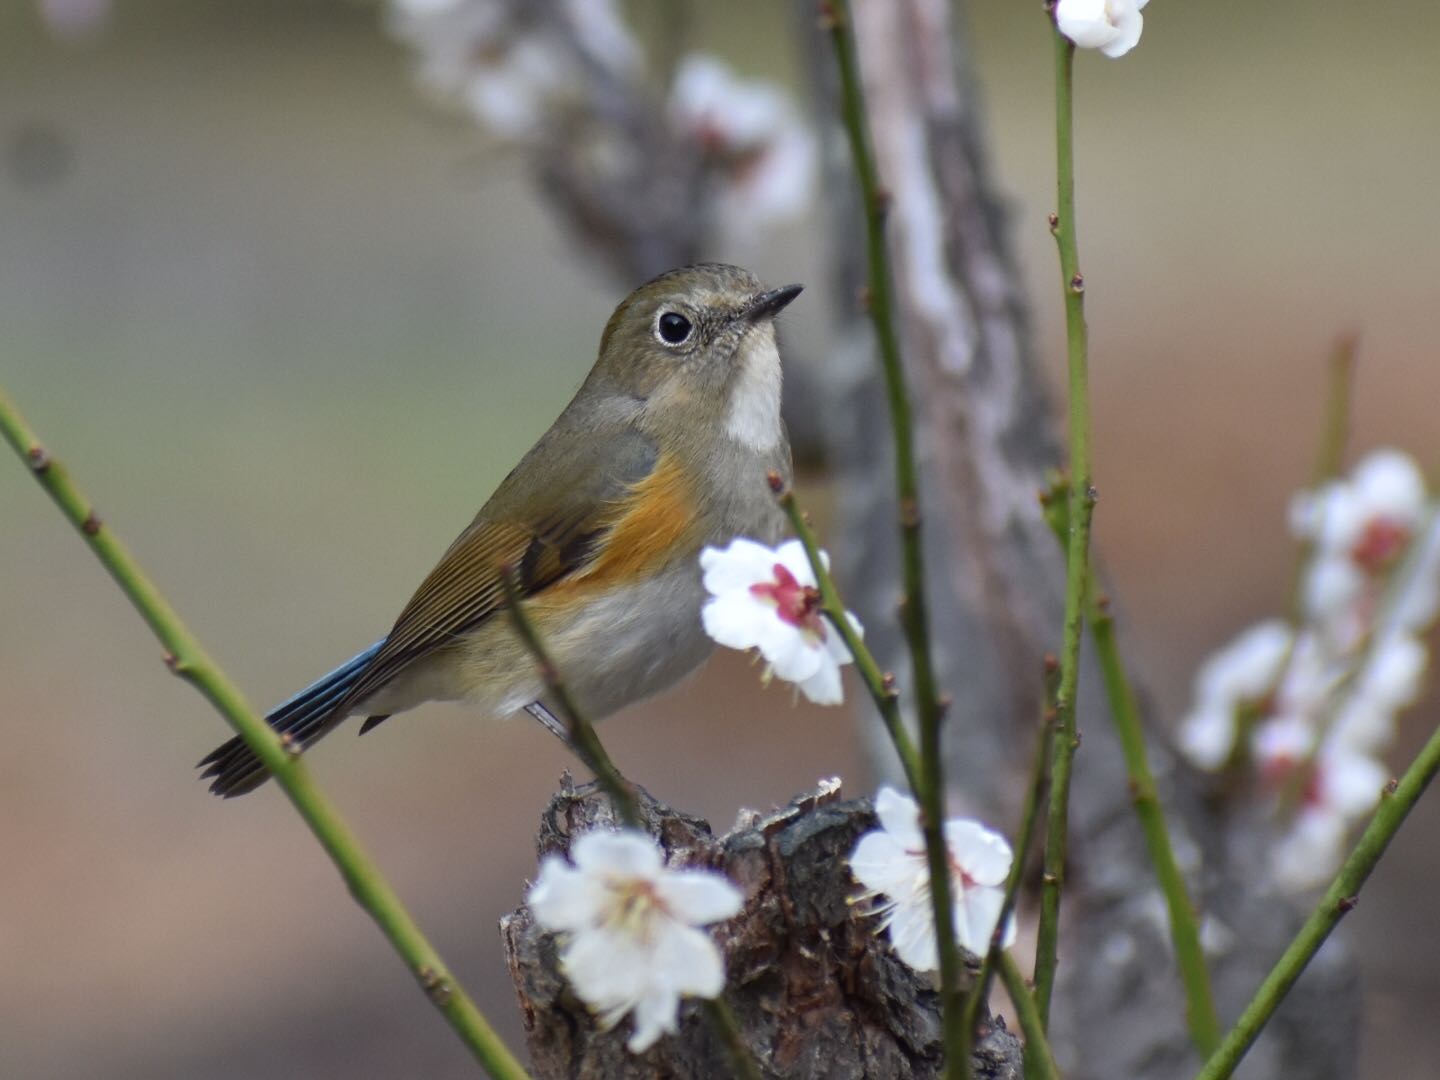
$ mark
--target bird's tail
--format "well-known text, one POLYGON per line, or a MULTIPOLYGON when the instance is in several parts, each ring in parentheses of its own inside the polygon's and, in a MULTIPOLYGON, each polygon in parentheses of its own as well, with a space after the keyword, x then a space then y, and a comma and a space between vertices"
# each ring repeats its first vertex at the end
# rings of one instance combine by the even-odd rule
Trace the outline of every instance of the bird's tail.
MULTIPOLYGON (((378 642, 290 698, 267 715, 266 721, 276 732, 288 735, 302 751, 317 741, 345 717, 335 715, 335 709, 381 647, 383 642, 378 642)), ((209 791, 226 798, 248 793, 268 779, 269 773, 251 749, 238 736, 223 744, 198 763, 204 778, 214 778, 209 791)))

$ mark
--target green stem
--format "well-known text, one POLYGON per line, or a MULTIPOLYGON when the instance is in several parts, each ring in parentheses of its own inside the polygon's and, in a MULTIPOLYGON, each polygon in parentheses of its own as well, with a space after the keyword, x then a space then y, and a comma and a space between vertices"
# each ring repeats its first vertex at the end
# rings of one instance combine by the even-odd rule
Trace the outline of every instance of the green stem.
POLYGON ((999 971, 1012 1001, 1025 1039, 1024 1056, 1026 1080, 1059 1080, 1059 1074, 1046 1036, 1045 1025, 1032 992, 1010 953, 1004 952, 999 960, 999 971))
POLYGON ((1407 816, 1440 769, 1440 729, 1436 729, 1398 783, 1386 787, 1378 809, 1323 898, 1264 981, 1211 1058, 1200 1071, 1195 1080, 1222 1080, 1232 1075, 1256 1037, 1340 920, 1355 906, 1359 892, 1407 816))
MULTIPOLYGON (((1088 575, 1085 606, 1113 722, 1127 770, 1127 781, 1156 877, 1166 901, 1173 945, 1187 1000, 1187 1015, 1193 1042, 1202 1055, 1208 1056, 1220 1042, 1220 1023, 1216 1013, 1198 927, 1198 921, 1172 847, 1146 750, 1139 706, 1121 656, 1107 599, 1097 596, 1099 579, 1092 565, 1088 575)), ((1062 543, 1066 540, 1067 494, 1063 480, 1054 484, 1042 499, 1048 521, 1062 543)))
MULTIPOLYGON (((1359 340, 1352 332, 1339 337, 1332 348, 1329 365, 1326 400, 1312 478, 1312 490, 1317 492, 1341 474, 1348 437, 1353 400, 1354 372, 1359 340)), ((1289 618, 1293 626, 1300 627, 1305 621, 1304 585, 1306 570, 1314 554, 1314 542, 1306 539, 1298 545, 1291 575, 1289 618)), ((1288 668, 1288 661, 1281 668, 1288 668)))
POLYGON ((576 703, 547 652, 532 622, 524 610, 524 605, 511 568, 501 567, 500 577, 511 621, 523 643, 533 656, 548 690, 560 709, 572 747, 608 794, 627 826, 643 830, 639 801, 634 788, 618 770, 599 739, 592 723, 576 703))
POLYGON ((899 695, 893 674, 883 672, 874 656, 851 625, 842 596, 821 555, 815 534, 791 491, 783 486, 783 482, 777 473, 770 473, 770 483, 797 536, 805 550, 818 584, 822 609, 845 643, 887 729, 912 792, 917 792, 923 778, 918 753, 903 720, 899 705, 899 695))
MULTIPOLYGON (((544 646, 532 621, 528 616, 512 568, 501 567, 500 576, 509 614, 517 633, 536 661, 550 695, 559 707, 572 747, 610 797, 627 827, 644 831, 639 800, 634 787, 618 770, 599 739, 593 724, 576 702, 544 646)), ((757 1064, 730 1009, 721 999, 707 999, 702 1002, 708 1021, 724 1045, 740 1080, 761 1080, 757 1064)))
POLYGON ((1317 452, 1313 486, 1318 487, 1339 476, 1342 469, 1350 425, 1354 372, 1358 346, 1358 337, 1353 332, 1340 335, 1334 344, 1330 358, 1327 396, 1320 443, 1317 452))
POLYGON ((996 968, 1004 954, 1004 929, 1014 910, 1047 788, 1048 770, 1056 718, 1054 700, 1057 689, 1058 663, 1053 656, 1046 658, 1046 703, 1032 764, 1020 828, 1016 836, 1016 846, 999 916, 979 972, 966 997, 963 1018, 965 1080, 970 1080, 975 1033, 981 1008, 988 999, 990 987, 996 968))
POLYGON ((868 132, 849 0, 829 0, 823 7, 834 45, 840 82, 841 112, 855 166, 864 211, 867 254, 867 306, 876 337, 892 426, 903 582, 901 619, 911 658, 918 727, 921 783, 916 789, 929 866, 939 961, 947 1076, 959 1078, 964 1039, 961 1027, 960 958, 954 925, 948 857, 943 835, 945 794, 941 737, 945 705, 939 694, 930 646, 922 544, 919 475, 915 454, 912 416, 894 313, 884 225, 889 195, 882 190, 868 132))
POLYGON ((711 1027, 720 1037, 735 1069, 735 1076, 743 1080, 762 1080, 759 1068, 750 1048, 745 1041, 733 1012, 723 998, 703 999, 702 1003, 711 1027))
POLYGON ((162 644, 169 669, 195 686, 261 760, 334 862, 356 902, 372 917, 436 1006, 491 1077, 518 1080, 528 1076, 438 956, 328 799, 318 790, 301 761, 252 709, 242 694, 209 657, 112 530, 105 525, 59 463, 51 458, 6 395, 0 390, 0 431, 93 551, 162 644))
POLYGON ((1209 1056, 1220 1043, 1221 1027, 1213 1000, 1209 976, 1200 939, 1198 921, 1173 850, 1147 756, 1138 706, 1116 642, 1113 619, 1103 603, 1095 599, 1091 588, 1087 604, 1093 639, 1117 734, 1126 765, 1131 796, 1158 883, 1166 900, 1173 946, 1187 1001, 1187 1018, 1192 1040, 1202 1056, 1209 1056))
POLYGON ((1057 211, 1051 220, 1059 251, 1067 327, 1070 486, 1068 503, 1067 572, 1056 733, 1051 764, 1051 781, 1035 970, 1036 999, 1042 1020, 1047 1021, 1058 959, 1059 908, 1065 878, 1068 841, 1068 800, 1074 754, 1079 745, 1076 712, 1084 602, 1088 578, 1090 525, 1095 497, 1091 479, 1087 339, 1075 219, 1072 85, 1075 46, 1054 30, 1056 67, 1057 211))

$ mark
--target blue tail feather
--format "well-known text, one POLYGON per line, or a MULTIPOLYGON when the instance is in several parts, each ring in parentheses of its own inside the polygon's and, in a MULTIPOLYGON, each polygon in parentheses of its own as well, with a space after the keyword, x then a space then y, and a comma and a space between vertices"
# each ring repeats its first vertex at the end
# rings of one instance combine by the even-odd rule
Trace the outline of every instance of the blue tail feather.
MULTIPOLYGON (((381 640, 283 702, 267 715, 266 722, 278 733, 290 735, 303 751, 340 722, 345 716, 335 714, 335 709, 384 644, 381 640)), ((227 798, 246 793, 265 781, 269 774, 254 753, 237 736, 216 749, 199 763, 204 778, 214 778, 210 788, 213 793, 227 798)))

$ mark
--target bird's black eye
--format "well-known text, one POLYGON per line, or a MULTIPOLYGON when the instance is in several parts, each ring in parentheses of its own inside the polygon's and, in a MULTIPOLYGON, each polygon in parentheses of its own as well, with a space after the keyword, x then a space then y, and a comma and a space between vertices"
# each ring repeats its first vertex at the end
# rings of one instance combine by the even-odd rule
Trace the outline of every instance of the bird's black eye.
POLYGON ((664 343, 671 345, 679 345, 686 341, 692 333, 692 323, 684 316, 674 311, 668 311, 661 314, 657 322, 657 332, 664 343))

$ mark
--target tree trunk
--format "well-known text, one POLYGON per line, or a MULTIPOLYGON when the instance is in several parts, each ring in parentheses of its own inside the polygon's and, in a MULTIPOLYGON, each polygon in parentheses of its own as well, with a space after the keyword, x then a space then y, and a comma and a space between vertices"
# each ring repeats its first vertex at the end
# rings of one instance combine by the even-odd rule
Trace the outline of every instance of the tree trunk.
MULTIPOLYGON (((728 966, 725 997, 764 1076, 776 1080, 857 1080, 867 1077, 935 1077, 941 1072, 939 1001, 931 983, 897 961, 871 918, 848 902, 856 890, 845 859, 862 833, 876 827, 870 800, 841 801, 838 783, 831 783, 771 814, 745 812, 735 830, 716 838, 706 822, 671 809, 642 794, 645 829, 661 842, 670 863, 721 869, 746 894, 743 913, 713 930, 728 966)), ((602 1032, 557 971, 554 937, 537 928, 524 907, 502 920, 502 938, 519 1000, 535 1076, 571 1080, 668 1077, 704 1080, 733 1075, 729 1060, 695 1004, 685 1005, 679 1037, 665 1038, 638 1057, 625 1050, 625 1028, 602 1032)), ((572 838, 592 828, 618 825, 608 800, 590 784, 575 791, 567 785, 544 813, 538 841, 539 855, 565 852, 572 838)), ((1022 1074, 1019 1042, 997 1021, 977 1046, 974 1076, 988 1080, 1019 1080, 1022 1074)))

